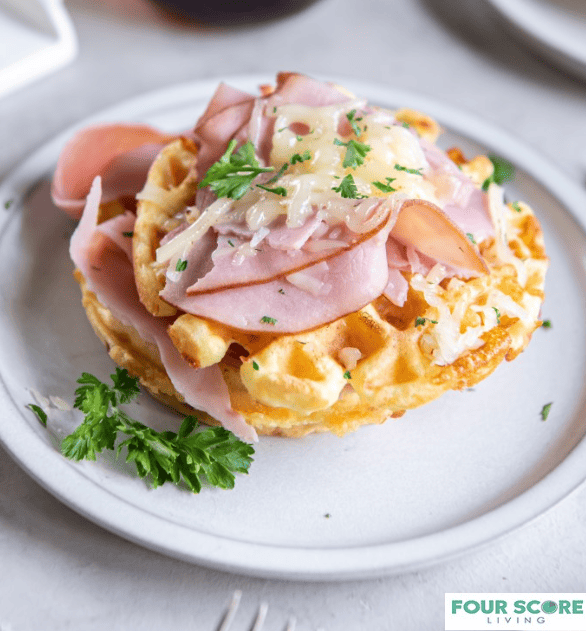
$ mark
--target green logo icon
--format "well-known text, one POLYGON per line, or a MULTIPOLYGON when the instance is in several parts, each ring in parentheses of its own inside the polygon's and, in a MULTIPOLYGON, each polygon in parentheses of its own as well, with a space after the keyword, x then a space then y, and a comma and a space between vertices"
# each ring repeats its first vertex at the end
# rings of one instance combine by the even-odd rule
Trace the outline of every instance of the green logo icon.
POLYGON ((541 608, 544 613, 551 614, 555 612, 557 610, 558 606, 554 601, 549 600, 542 603, 541 608))

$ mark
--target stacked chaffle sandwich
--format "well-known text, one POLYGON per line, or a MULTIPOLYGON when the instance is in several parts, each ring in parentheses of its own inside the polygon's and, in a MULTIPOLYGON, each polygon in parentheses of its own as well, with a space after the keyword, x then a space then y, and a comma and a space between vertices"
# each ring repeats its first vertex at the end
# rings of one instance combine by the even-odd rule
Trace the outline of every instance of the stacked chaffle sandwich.
POLYGON ((157 398, 183 412, 197 409, 205 422, 220 423, 246 441, 255 441, 257 433, 295 437, 326 430, 341 435, 364 424, 379 423, 438 397, 447 390, 467 388, 488 376, 503 359, 511 360, 525 348, 539 323, 547 261, 540 226, 530 208, 522 202, 506 203, 490 158, 480 155, 468 161, 456 148, 445 152, 435 144, 440 128, 431 118, 409 109, 390 111, 376 107, 340 87, 293 73, 283 73, 257 96, 221 84, 192 131, 174 137, 140 125, 107 125, 83 130, 64 148, 52 186, 55 203, 82 218, 70 244, 88 318, 115 362, 137 377, 157 398))

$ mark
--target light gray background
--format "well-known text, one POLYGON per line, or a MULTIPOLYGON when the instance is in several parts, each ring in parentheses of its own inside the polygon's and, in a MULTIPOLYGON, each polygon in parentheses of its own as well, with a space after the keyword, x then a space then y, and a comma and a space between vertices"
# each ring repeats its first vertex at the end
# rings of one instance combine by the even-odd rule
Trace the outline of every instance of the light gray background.
MULTIPOLYGON (((226 75, 291 70, 376 81, 421 93, 481 115, 537 148, 577 181, 584 181, 586 126, 586 83, 547 65, 512 37, 483 0, 322 0, 304 12, 278 22, 237 30, 203 29, 131 11, 138 3, 67 1, 80 41, 80 57, 65 69, 0 100, 0 177, 46 140, 78 120, 129 97, 179 82, 226 75)), ((69 510, 27 477, 0 447, 0 631, 99 630, 215 629, 233 590, 241 589, 244 593, 235 631, 247 628, 261 599, 271 604, 265 630, 281 630, 289 613, 297 616, 298 630, 422 630, 443 628, 444 592, 586 592, 586 487, 577 492, 534 523, 480 551, 429 570, 385 579, 337 584, 313 584, 253 579, 204 569, 161 556, 112 535, 69 510)))

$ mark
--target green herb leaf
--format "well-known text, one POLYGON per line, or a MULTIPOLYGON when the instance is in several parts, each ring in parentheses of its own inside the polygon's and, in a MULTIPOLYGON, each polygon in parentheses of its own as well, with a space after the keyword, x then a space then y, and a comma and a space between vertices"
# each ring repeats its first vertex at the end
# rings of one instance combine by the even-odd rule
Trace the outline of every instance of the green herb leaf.
POLYGON ((354 169, 363 164, 366 155, 371 149, 370 145, 356 141, 352 139, 345 143, 336 138, 334 140, 334 144, 346 147, 346 151, 343 163, 344 168, 350 167, 354 169))
POLYGON ((270 179, 266 182, 265 181, 265 185, 271 184, 276 182, 284 173, 288 167, 289 165, 286 161, 281 167, 277 173, 270 179))
POLYGON ((105 449, 113 450, 119 437, 123 437, 116 450, 118 455, 126 448, 126 462, 134 462, 139 478, 149 478, 154 489, 166 482, 183 483, 193 492, 199 492, 205 479, 212 485, 225 489, 234 487, 235 478, 234 473, 247 473, 252 460, 254 449, 223 428, 215 427, 192 433, 200 425, 194 416, 186 417, 177 432, 158 432, 130 418, 119 406, 133 400, 139 392, 138 379, 131 377, 125 369, 118 368, 112 376, 113 388, 88 373, 83 373, 80 379, 74 406, 86 414, 84 420, 75 431, 64 439, 61 445, 62 452, 66 457, 76 460, 93 460, 105 449))
POLYGON ((517 212, 522 212, 522 209, 518 202, 513 202, 511 205, 512 208, 517 212))
POLYGON ((551 407, 553 403, 554 402, 551 402, 544 405, 541 411, 541 417, 543 421, 547 420, 548 417, 550 412, 551 407))
POLYGON ((552 327, 552 324, 550 320, 544 320, 541 325, 542 328, 544 328, 548 329, 552 327))
POLYGON ((253 359, 252 363, 253 369, 256 371, 260 370, 259 369, 259 364, 255 361, 253 359))
POLYGON ((259 189, 260 188, 266 191, 284 197, 288 196, 287 195, 287 189, 283 187, 276 187, 272 188, 264 185, 257 185, 259 189))
POLYGON ((348 380, 351 379, 351 374, 349 370, 348 370, 344 373, 343 377, 348 380))
POLYGON ((406 172, 410 174, 422 176, 422 171, 423 167, 422 167, 418 169, 413 168, 409 168, 399 164, 395 164, 394 166, 395 170, 400 171, 406 172))
POLYGON ((269 324, 274 325, 277 323, 277 320, 274 318, 267 316, 263 316, 260 320, 261 323, 265 323, 269 324))
POLYGON ((357 124, 357 122, 363 120, 362 117, 356 118, 356 108, 346 114, 346 117, 350 124, 357 138, 360 136, 362 132, 361 128, 357 124))
POLYGON ((388 193, 395 192, 397 189, 391 186, 391 183, 397 179, 395 178, 385 177, 386 184, 379 181, 372 182, 372 185, 379 189, 384 193, 388 193))
POLYGON ((339 193, 344 198, 357 199, 366 197, 366 196, 359 194, 353 177, 350 173, 341 180, 340 185, 336 187, 332 187, 332 190, 339 193))
POLYGON ((29 404, 25 407, 27 407, 33 411, 42 425, 47 426, 47 419, 48 419, 47 415, 41 407, 35 404, 29 404))
POLYGON ((476 244, 476 242, 472 233, 466 233, 466 235, 473 244, 476 244))
POLYGON ((7 210, 11 207, 14 202, 14 199, 10 199, 4 202, 4 208, 7 210))
POLYGON ((497 324, 500 325, 500 321, 501 315, 499 309, 495 307, 492 308, 494 309, 496 316, 497 320, 497 324))
POLYGON ((122 233, 124 237, 131 238, 133 237, 134 233, 133 231, 127 231, 122 233))
POLYGON ((231 247, 235 247, 234 243, 229 239, 227 242, 228 242, 228 243, 231 247))
POLYGON ((285 293, 283 289, 281 287, 278 291, 278 293, 283 294, 281 295, 285 295, 285 293))
POLYGON ((410 124, 404 121, 402 123, 402 127, 407 128, 405 129, 410 129, 410 124))
POLYGON ((513 165, 505 159, 495 155, 488 155, 489 158, 493 165, 494 169, 493 174, 485 180, 482 186, 482 190, 487 191, 490 183, 495 183, 501 185, 506 181, 513 180, 515 173, 515 169, 513 165))
POLYGON ((182 260, 180 257, 177 261, 175 270, 178 272, 182 272, 186 270, 187 266, 187 260, 182 260))
POLYGON ((416 327, 423 326, 428 321, 433 324, 438 324, 438 321, 433 320, 423 317, 417 317, 415 321, 415 325, 416 327))
POLYGON ((262 173, 274 171, 274 167, 260 167, 259 163, 254 154, 254 147, 250 141, 241 146, 238 151, 234 153, 237 143, 234 138, 229 144, 225 153, 216 163, 212 165, 198 186, 200 188, 207 186, 220 198, 225 197, 233 199, 241 199, 249 189, 255 177, 262 173))
POLYGON ((290 161, 292 165, 306 161, 310 160, 311 158, 311 154, 309 150, 305 150, 302 154, 297 153, 292 156, 290 161))

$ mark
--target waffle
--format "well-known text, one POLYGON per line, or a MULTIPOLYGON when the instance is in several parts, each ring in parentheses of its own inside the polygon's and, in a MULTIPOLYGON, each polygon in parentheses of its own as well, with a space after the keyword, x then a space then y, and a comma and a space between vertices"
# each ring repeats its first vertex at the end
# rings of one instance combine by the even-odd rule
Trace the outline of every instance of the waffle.
MULTIPOLYGON (((408 299, 401 309, 382 296, 356 312, 314 330, 284 335, 245 332, 177 310, 158 296, 166 281, 155 261, 155 252, 165 234, 177 227, 176 212, 193 202, 197 187, 194 165, 196 150, 191 142, 182 138, 165 147, 150 168, 147 186, 159 190, 159 201, 139 200, 133 242, 135 276, 139 297, 151 315, 169 317, 169 336, 182 355, 194 368, 219 364, 229 389, 232 406, 261 434, 294 437, 327 430, 341 436, 366 424, 378 424, 435 399, 448 390, 469 388, 488 376, 504 360, 513 360, 526 346, 538 326, 547 262, 541 229, 529 206, 520 202, 508 206, 504 220, 507 240, 516 260, 501 263, 495 238, 478 244, 491 273, 465 281, 455 278, 435 282, 418 274, 404 273, 409 283, 408 299), (468 341, 462 349, 457 348, 463 338, 468 341)), ((190 411, 165 374, 156 347, 141 340, 133 330, 116 320, 85 286, 80 272, 76 272, 83 291, 83 303, 94 330, 106 344, 113 360, 137 377, 158 399, 184 413, 190 411)), ((479 184, 492 173, 492 162, 482 155, 467 161, 456 148, 447 154, 479 184)), ((422 132, 434 141, 440 128, 430 119, 408 109, 396 114, 414 126, 423 119, 422 132)), ((199 414, 205 422, 215 423, 209 416, 199 414)))

